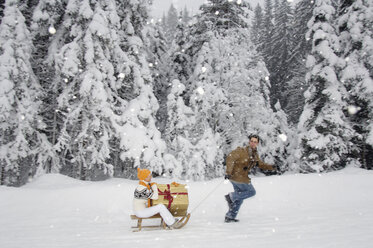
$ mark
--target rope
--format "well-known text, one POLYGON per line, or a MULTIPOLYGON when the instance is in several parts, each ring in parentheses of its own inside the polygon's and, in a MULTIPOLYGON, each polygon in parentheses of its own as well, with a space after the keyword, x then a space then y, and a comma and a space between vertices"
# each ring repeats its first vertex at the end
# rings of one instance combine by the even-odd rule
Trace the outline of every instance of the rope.
POLYGON ((217 188, 225 181, 224 179, 218 183, 213 190, 212 190, 207 194, 208 195, 204 197, 196 207, 194 207, 192 211, 189 212, 191 213, 197 209, 212 193, 217 190, 217 188))

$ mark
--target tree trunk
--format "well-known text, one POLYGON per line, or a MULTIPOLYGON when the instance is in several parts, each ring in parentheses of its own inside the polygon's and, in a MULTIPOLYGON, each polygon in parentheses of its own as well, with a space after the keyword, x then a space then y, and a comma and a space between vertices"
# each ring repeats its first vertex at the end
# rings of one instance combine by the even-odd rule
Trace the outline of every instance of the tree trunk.
POLYGON ((0 176, 0 185, 4 185, 5 183, 5 165, 4 163, 0 163, 1 167, 0 176))

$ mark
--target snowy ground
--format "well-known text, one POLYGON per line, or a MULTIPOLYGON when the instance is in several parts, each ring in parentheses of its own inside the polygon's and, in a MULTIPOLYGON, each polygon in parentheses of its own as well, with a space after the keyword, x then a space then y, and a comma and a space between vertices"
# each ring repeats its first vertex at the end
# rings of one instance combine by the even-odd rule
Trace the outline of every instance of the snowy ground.
MULTIPOLYGON (((232 185, 222 183, 213 194, 197 208, 202 199, 223 180, 218 179, 206 182, 189 182, 190 205, 189 210, 194 210, 188 224, 181 230, 156 230, 133 233, 129 226, 136 224, 130 220, 132 195, 137 182, 123 179, 113 179, 102 182, 83 182, 59 175, 46 175, 21 188, 0 187, 0 248, 44 248, 65 247, 90 248, 101 247, 110 248, 157 247, 163 248, 200 247, 267 247, 285 248, 302 247, 320 247, 355 248, 372 247, 373 239, 373 171, 367 171, 349 167, 343 171, 319 175, 289 175, 253 178, 253 183, 257 191, 257 196, 244 202, 239 215, 240 223, 223 224, 224 215, 227 209, 223 196, 232 189, 232 185)), ((161 183, 170 182, 163 180, 156 180, 161 183)))

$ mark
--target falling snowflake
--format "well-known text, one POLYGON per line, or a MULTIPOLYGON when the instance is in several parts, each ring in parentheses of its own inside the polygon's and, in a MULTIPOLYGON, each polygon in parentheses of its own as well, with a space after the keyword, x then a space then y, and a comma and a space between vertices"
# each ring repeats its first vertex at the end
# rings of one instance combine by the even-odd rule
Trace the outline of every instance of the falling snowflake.
POLYGON ((288 141, 287 140, 287 136, 285 134, 281 134, 277 136, 284 142, 288 141))
POLYGON ((348 111, 348 112, 350 115, 354 115, 359 111, 360 111, 361 108, 356 106, 351 105, 347 107, 348 111))
POLYGON ((201 69, 202 73, 204 73, 208 70, 207 69, 206 67, 202 67, 201 69))
POLYGON ((203 95, 205 92, 203 88, 201 87, 199 87, 195 90, 201 95, 203 95))
POLYGON ((122 79, 125 77, 125 74, 123 73, 121 73, 117 76, 122 79))
POLYGON ((56 29, 52 26, 50 26, 48 30, 50 34, 55 34, 56 33, 56 29))

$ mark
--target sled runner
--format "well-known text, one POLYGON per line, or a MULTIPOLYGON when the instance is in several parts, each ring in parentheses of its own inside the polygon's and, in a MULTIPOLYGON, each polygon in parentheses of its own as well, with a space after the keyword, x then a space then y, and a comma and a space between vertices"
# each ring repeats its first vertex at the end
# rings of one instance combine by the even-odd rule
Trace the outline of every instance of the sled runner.
MULTIPOLYGON (((167 226, 159 214, 158 214, 148 218, 140 218, 135 215, 132 215, 130 216, 132 220, 137 220, 137 224, 136 226, 132 226, 133 232, 137 232, 142 230, 143 229, 168 229, 167 226), (160 225, 143 225, 143 220, 147 220, 152 219, 160 219, 161 221, 160 225)), ((186 214, 188 215, 182 216, 174 216, 177 222, 183 223, 177 228, 179 229, 185 226, 189 220, 190 216, 190 213, 186 214), (179 219, 177 218, 180 217, 179 219)))
MULTIPOLYGON (((188 193, 186 185, 173 182, 174 183, 168 184, 158 184, 158 192, 159 198, 156 200, 152 200, 150 204, 151 206, 155 206, 159 204, 165 205, 172 215, 175 217, 176 221, 180 222, 179 229, 185 226, 189 220, 191 214, 187 212, 189 202, 188 199, 188 193)), ((165 223, 159 214, 148 218, 140 218, 135 215, 131 215, 131 220, 137 220, 137 226, 131 227, 135 230, 132 231, 141 231, 142 228, 159 228, 168 229, 165 223), (156 226, 145 226, 141 224, 144 219, 161 219, 160 225, 156 226)))

